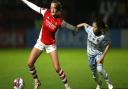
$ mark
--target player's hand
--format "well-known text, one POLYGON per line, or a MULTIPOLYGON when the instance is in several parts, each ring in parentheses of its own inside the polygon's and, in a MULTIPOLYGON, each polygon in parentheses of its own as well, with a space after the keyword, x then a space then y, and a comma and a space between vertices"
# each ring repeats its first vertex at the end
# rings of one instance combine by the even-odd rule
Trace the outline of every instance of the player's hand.
POLYGON ((76 25, 76 32, 78 32, 81 28, 82 27, 77 27, 76 25))
POLYGON ((80 28, 81 27, 79 23, 78 25, 75 26, 78 28, 80 28))

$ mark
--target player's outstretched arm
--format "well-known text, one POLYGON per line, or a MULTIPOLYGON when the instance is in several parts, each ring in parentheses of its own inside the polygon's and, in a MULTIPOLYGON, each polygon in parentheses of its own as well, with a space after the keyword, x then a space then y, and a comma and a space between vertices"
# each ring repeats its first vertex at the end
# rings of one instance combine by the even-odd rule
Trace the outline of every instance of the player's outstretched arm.
POLYGON ((41 8, 34 4, 26 0, 20 0, 23 2, 32 9, 37 12, 43 15, 45 14, 43 13, 47 10, 42 10, 41 8))
POLYGON ((110 42, 105 48, 105 50, 103 52, 102 56, 101 56, 99 61, 97 61, 98 64, 103 63, 106 55, 107 54, 109 49, 111 45, 110 42))
POLYGON ((111 45, 110 46, 110 42, 105 48, 105 49, 102 55, 104 56, 102 57, 105 57, 111 45))
POLYGON ((84 27, 85 28, 90 25, 86 24, 87 23, 81 23, 76 26, 79 28, 84 27))
POLYGON ((72 25, 67 22, 63 20, 62 22, 62 26, 60 27, 65 28, 73 31, 77 31, 77 27, 72 25))

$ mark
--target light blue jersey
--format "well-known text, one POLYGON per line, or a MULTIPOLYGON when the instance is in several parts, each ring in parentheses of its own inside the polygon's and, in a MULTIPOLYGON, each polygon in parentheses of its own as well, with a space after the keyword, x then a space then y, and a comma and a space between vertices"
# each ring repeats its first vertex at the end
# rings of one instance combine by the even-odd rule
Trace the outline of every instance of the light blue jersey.
POLYGON ((113 89, 113 86, 111 84, 107 73, 103 67, 103 65, 101 62, 100 64, 96 62, 99 61, 100 61, 102 57, 102 55, 106 47, 110 42, 108 39, 107 35, 104 35, 96 36, 93 31, 94 28, 90 26, 86 26, 85 28, 85 32, 86 31, 88 35, 87 40, 87 46, 88 60, 89 66, 92 72, 94 80, 96 81, 97 85, 101 86, 102 83, 100 79, 99 78, 99 74, 97 73, 100 73, 103 77, 105 79, 106 83, 107 84, 109 89, 113 89))
POLYGON ((96 36, 93 31, 93 27, 91 26, 87 26, 86 28, 85 26, 85 31, 86 31, 88 35, 87 42, 87 51, 88 55, 93 55, 102 54, 102 52, 103 52, 105 47, 109 42, 107 38, 106 36, 105 38, 105 35, 96 36))

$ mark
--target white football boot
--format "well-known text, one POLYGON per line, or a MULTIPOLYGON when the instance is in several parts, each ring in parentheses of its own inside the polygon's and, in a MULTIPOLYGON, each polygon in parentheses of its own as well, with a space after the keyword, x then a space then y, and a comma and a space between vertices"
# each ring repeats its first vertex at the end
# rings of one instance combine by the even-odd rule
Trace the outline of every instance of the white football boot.
POLYGON ((69 85, 67 84, 65 84, 65 89, 71 89, 69 85))
POLYGON ((100 85, 98 85, 97 84, 96 89, 100 89, 100 85))
POLYGON ((111 84, 109 84, 108 87, 108 89, 113 89, 113 85, 111 84))
POLYGON ((34 89, 38 89, 38 88, 41 84, 39 80, 35 81, 34 85, 34 89))

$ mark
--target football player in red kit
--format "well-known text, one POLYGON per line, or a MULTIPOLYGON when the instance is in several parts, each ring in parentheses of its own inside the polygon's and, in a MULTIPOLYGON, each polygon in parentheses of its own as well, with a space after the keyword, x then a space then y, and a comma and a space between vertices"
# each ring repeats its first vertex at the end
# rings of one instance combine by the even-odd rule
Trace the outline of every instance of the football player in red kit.
POLYGON ((23 2, 32 9, 37 12, 41 14, 42 14, 43 18, 43 22, 39 37, 36 44, 35 45, 32 50, 30 55, 28 59, 28 64, 29 70, 32 76, 33 76, 34 82, 35 86, 34 84, 34 89, 38 89, 38 88, 40 84, 36 70, 34 65, 36 61, 43 51, 46 49, 46 52, 49 53, 50 56, 52 60, 52 62, 54 66, 55 70, 58 74, 59 75, 61 80, 63 81, 65 89, 71 89, 69 85, 68 84, 67 79, 63 70, 60 66, 58 58, 58 54, 56 48, 56 43, 55 34, 60 27, 70 29, 75 31, 76 29, 77 28, 73 26, 68 23, 62 19, 61 15, 61 11, 62 7, 61 9, 62 6, 60 2, 56 0, 53 0, 51 3, 50 9, 47 9, 39 7, 36 5, 26 0, 20 0, 23 2))

